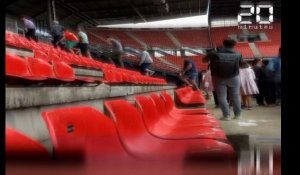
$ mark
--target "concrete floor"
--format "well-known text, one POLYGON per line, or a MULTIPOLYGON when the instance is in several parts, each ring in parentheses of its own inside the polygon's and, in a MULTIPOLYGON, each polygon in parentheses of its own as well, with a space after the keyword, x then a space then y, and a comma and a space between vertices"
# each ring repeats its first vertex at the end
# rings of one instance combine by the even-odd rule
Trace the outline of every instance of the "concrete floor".
MULTIPOLYGON (((242 111, 242 119, 238 120, 224 121, 220 120, 223 129, 227 135, 228 139, 229 140, 239 156, 238 171, 238 175, 251 174, 255 173, 258 174, 268 174, 279 175, 281 170, 281 106, 267 107, 257 106, 254 99, 253 102, 253 106, 252 110, 246 110, 246 109, 242 111), (255 159, 252 157, 256 157, 255 159)), ((222 113, 220 108, 215 108, 214 102, 215 101, 211 100, 207 103, 206 107, 213 113, 216 118, 222 118, 222 113)), ((233 116, 233 114, 232 107, 231 108, 231 112, 233 116)))
MULTIPOLYGON (((269 107, 265 107, 253 105, 252 111, 246 109, 242 111, 242 119, 238 120, 224 121, 220 120, 222 127, 227 135, 244 134, 264 138, 281 138, 281 106, 269 107)), ((210 100, 206 107, 213 113, 216 118, 222 118, 222 113, 220 108, 215 108, 213 100, 210 100)), ((233 110, 231 106, 231 112, 233 117, 233 110)))
MULTIPOLYGON (((220 121, 222 128, 225 132, 227 134, 228 138, 236 148, 240 149, 241 148, 247 149, 251 146, 256 145, 263 145, 268 144, 275 145, 281 147, 281 106, 267 107, 257 106, 255 100, 253 100, 253 107, 251 111, 246 109, 242 111, 242 119, 238 120, 225 121, 221 120, 220 121)), ((222 113, 220 108, 215 108, 214 101, 210 99, 206 106, 214 115, 218 119, 222 117, 222 113)), ((233 110, 231 106, 231 114, 233 117, 233 110)))

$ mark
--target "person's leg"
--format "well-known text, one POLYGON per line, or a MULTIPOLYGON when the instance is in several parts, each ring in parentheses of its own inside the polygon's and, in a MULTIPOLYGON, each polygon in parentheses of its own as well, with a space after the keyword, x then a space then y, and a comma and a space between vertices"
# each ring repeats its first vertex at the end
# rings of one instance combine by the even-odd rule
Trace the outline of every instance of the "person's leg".
POLYGON ((246 107, 247 103, 246 105, 247 102, 246 101, 246 96, 244 95, 241 96, 242 100, 242 107, 246 107))
POLYGON ((279 82, 276 82, 276 98, 277 102, 275 103, 279 104, 281 101, 281 81, 277 81, 279 82))
POLYGON ((252 108, 252 98, 251 100, 252 96, 251 95, 247 95, 247 108, 250 109, 252 108))
POLYGON ((180 76, 179 75, 179 79, 183 82, 189 86, 192 86, 188 80, 188 79, 189 78, 184 75, 180 76))
POLYGON ((30 39, 32 39, 35 41, 38 42, 35 29, 29 29, 30 35, 29 33, 30 37, 29 35, 30 39))
POLYGON ((118 63, 119 67, 124 68, 124 64, 122 60, 121 55, 119 52, 116 57, 116 59, 118 63))
POLYGON ((142 63, 140 66, 140 68, 141 74, 146 75, 148 75, 148 71, 146 69, 147 66, 146 63, 142 63))
POLYGON ((216 106, 219 106, 217 94, 215 90, 213 91, 213 95, 214 101, 216 106))
POLYGON ((221 108, 223 115, 224 118, 228 119, 230 118, 230 114, 229 107, 227 100, 227 87, 224 79, 217 78, 216 83, 216 88, 218 99, 219 104, 221 108))
POLYGON ((89 45, 88 44, 84 44, 86 45, 85 48, 86 46, 85 50, 86 49, 85 53, 86 51, 86 57, 91 58, 92 58, 89 48, 89 45))
POLYGON ((229 89, 230 96, 230 100, 232 101, 235 118, 239 118, 241 114, 241 106, 240 89, 240 80, 239 76, 238 76, 231 78, 228 83, 229 89))
POLYGON ((28 28, 27 31, 25 29, 24 33, 25 31, 25 36, 29 41, 30 39, 30 34, 28 28))
POLYGON ((256 101, 258 105, 264 105, 264 99, 263 92, 263 88, 261 86, 263 85, 258 84, 259 94, 257 94, 255 95, 256 101))
POLYGON ((275 104, 276 102, 276 84, 273 80, 270 85, 270 96, 271 104, 275 104))

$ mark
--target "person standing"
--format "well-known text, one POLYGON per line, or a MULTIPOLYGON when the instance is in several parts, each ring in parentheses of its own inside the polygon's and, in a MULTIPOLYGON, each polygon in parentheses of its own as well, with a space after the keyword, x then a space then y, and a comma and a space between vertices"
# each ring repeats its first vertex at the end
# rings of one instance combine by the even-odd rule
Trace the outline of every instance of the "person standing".
POLYGON ((53 21, 53 24, 51 28, 51 34, 53 38, 52 43, 55 48, 57 48, 58 45, 63 51, 65 48, 65 42, 64 31, 64 27, 60 25, 58 21, 54 20, 56 21, 53 21))
POLYGON ((114 64, 118 67, 124 68, 124 64, 121 57, 123 52, 123 47, 120 41, 116 39, 111 37, 107 37, 107 41, 112 48, 112 54, 110 58, 110 62, 113 64, 114 64))
POLYGON ((241 94, 243 102, 243 106, 250 110, 252 109, 252 95, 260 93, 259 92, 255 80, 255 73, 247 62, 243 61, 240 65, 240 74, 241 90, 241 94))
POLYGON ((202 86, 206 94, 206 99, 209 100, 210 98, 211 93, 214 91, 213 88, 212 80, 211 77, 211 73, 210 69, 203 71, 202 78, 202 86))
POLYGON ((78 41, 78 45, 80 49, 81 54, 86 57, 91 58, 92 58, 89 50, 89 42, 87 34, 83 31, 81 27, 79 27, 77 28, 79 43, 78 41))
POLYGON ((279 48, 279 52, 277 57, 271 59, 271 60, 273 63, 273 68, 271 68, 271 71, 273 71, 274 77, 275 86, 276 90, 276 96, 277 104, 280 104, 281 98, 281 48, 279 48))
POLYGON ((154 71, 153 71, 149 69, 148 69, 151 65, 153 63, 153 59, 151 57, 149 53, 146 49, 144 49, 141 54, 141 58, 140 56, 141 59, 139 63, 139 65, 141 69, 141 73, 147 76, 152 75, 156 72, 154 71))
POLYGON ((179 74, 179 79, 189 86, 192 86, 194 90, 199 90, 199 87, 197 85, 196 80, 198 76, 198 71, 196 67, 195 63, 186 56, 184 56, 184 65, 182 70, 179 74))
POLYGON ((255 81, 257 85, 259 92, 259 93, 255 95, 256 101, 259 106, 264 106, 264 101, 263 88, 263 84, 261 80, 262 63, 262 60, 260 59, 255 59, 253 64, 252 68, 255 74, 255 81))
POLYGON ((275 106, 276 102, 276 85, 274 77, 274 72, 272 71, 270 71, 270 67, 272 67, 272 63, 273 64, 271 60, 264 59, 262 62, 261 80, 263 85, 263 94, 266 101, 267 106, 275 106))
POLYGON ((21 20, 22 21, 24 25, 25 37, 29 40, 33 39, 34 41, 38 42, 38 39, 36 35, 36 26, 33 21, 26 17, 22 17, 21 20))
POLYGON ((211 66, 211 72, 217 93, 219 104, 222 110, 223 116, 220 120, 231 120, 229 106, 227 99, 227 90, 229 90, 230 98, 232 102, 235 119, 241 119, 241 111, 240 88, 239 66, 242 61, 242 57, 240 53, 236 52, 234 49, 236 42, 231 39, 227 39, 223 41, 223 47, 217 48, 217 51, 213 51, 208 54, 204 57, 203 62, 210 62, 211 66))

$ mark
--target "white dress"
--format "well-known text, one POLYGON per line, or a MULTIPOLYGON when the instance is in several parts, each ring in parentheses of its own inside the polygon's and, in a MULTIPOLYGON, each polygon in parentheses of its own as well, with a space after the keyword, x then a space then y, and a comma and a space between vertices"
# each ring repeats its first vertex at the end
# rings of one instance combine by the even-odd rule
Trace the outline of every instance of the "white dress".
POLYGON ((255 81, 255 74, 252 68, 250 67, 248 68, 246 68, 240 69, 240 75, 241 91, 241 95, 248 95, 259 94, 259 91, 255 81))

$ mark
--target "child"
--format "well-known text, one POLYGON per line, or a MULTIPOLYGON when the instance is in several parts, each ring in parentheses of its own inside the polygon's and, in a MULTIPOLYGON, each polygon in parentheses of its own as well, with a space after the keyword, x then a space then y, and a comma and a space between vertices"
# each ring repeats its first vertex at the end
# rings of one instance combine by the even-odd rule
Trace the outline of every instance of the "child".
POLYGON ((204 71, 202 77, 202 82, 203 88, 206 94, 206 99, 209 100, 210 98, 210 94, 213 90, 213 86, 211 76, 211 72, 209 68, 208 70, 204 71))
POLYGON ((244 61, 242 61, 242 62, 240 65, 240 78, 241 88, 242 102, 244 107, 247 107, 248 110, 251 110, 252 107, 251 102, 252 95, 260 93, 259 92, 255 80, 255 74, 254 72, 248 63, 244 61))

